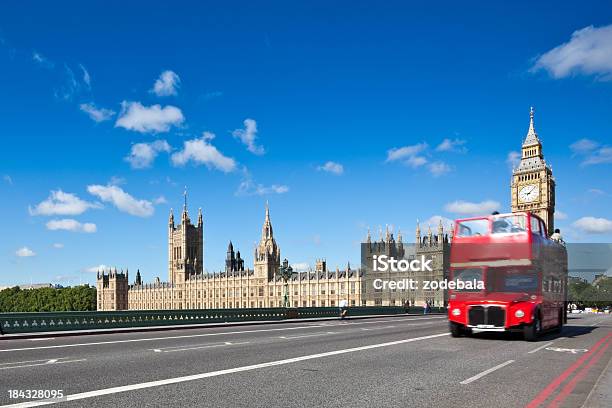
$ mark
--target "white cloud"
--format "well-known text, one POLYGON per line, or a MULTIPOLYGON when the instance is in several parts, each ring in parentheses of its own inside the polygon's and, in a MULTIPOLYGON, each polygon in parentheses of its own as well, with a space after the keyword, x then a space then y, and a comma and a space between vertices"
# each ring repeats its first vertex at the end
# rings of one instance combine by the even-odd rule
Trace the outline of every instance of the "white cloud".
POLYGON ((250 180, 245 180, 240 183, 236 195, 242 196, 249 195, 258 195, 279 194, 283 194, 289 192, 289 187, 285 185, 280 185, 274 184, 267 186, 260 184, 255 183, 250 180))
POLYGON ((81 199, 72 193, 66 193, 61 190, 56 190, 51 192, 48 198, 34 207, 29 206, 29 211, 30 215, 43 215, 47 216, 52 215, 78 215, 83 213, 89 209, 97 209, 101 208, 101 204, 86 201, 81 199))
POLYGON ((586 216, 579 219, 572 224, 574 227, 584 232, 593 234, 608 233, 612 232, 612 221, 604 218, 598 218, 590 216, 586 216))
POLYGON ((441 161, 436 161, 438 162, 429 163, 428 168, 430 172, 434 177, 438 177, 443 175, 451 171, 451 167, 447 164, 441 161))
POLYGON ((30 249, 26 247, 22 247, 16 251, 16 255, 19 257, 32 257, 36 255, 35 252, 30 249))
POLYGON ((428 161, 424 157, 418 156, 421 153, 428 148, 427 143, 418 143, 420 144, 411 145, 398 148, 393 148, 389 150, 388 149, 386 162, 401 161, 408 160, 407 164, 411 165, 413 167, 417 167, 423 165, 428 161))
POLYGON ((595 75, 602 80, 612 80, 612 25, 597 28, 589 26, 576 31, 572 34, 570 41, 556 47, 537 58, 531 70, 533 72, 544 69, 553 77, 557 79, 577 74, 595 75))
POLYGON ((584 165, 588 165, 608 163, 612 163, 612 147, 605 146, 598 149, 586 158, 583 162, 584 165))
POLYGON ((569 146, 574 154, 585 154, 590 152, 596 149, 599 145, 597 142, 586 138, 583 138, 573 143, 569 146))
MULTIPOLYGON (((392 162, 399 161, 408 166, 415 169, 427 165, 426 167, 433 177, 438 177, 451 171, 451 165, 439 160, 430 163, 426 156, 428 152, 429 146, 427 143, 423 142, 414 145, 410 145, 397 148, 393 148, 387 151, 387 157, 386 162, 392 162)), ((436 147, 435 151, 443 151, 466 152, 464 145, 465 141, 458 139, 453 140, 445 139, 442 143, 436 147)))
POLYGON ((568 218, 567 214, 559 210, 555 210, 554 215, 555 219, 562 220, 564 220, 568 218))
POLYGON ((153 200, 153 204, 158 205, 162 204, 166 204, 167 202, 167 200, 163 195, 158 197, 153 200))
POLYGON ((4 175, 3 178, 4 181, 10 185, 13 185, 13 181, 11 177, 12 176, 6 175, 4 175))
POLYGON ((158 104, 147 107, 138 102, 133 102, 123 101, 121 105, 122 107, 120 115, 115 124, 115 127, 122 127, 126 129, 144 133, 156 133, 169 131, 172 126, 180 126, 184 121, 184 116, 179 108, 169 105, 162 107, 158 104))
POLYGON ((82 64, 78 64, 81 69, 83 74, 83 78, 82 79, 88 89, 92 88, 91 87, 91 78, 89 73, 86 69, 82 64))
POLYGON ((46 224, 47 229, 52 230, 62 230, 74 232, 93 233, 97 231, 96 225, 92 223, 82 223, 76 220, 72 219, 56 219, 48 221, 46 224))
POLYGON ((257 133, 257 124, 255 120, 251 119, 245 119, 244 122, 245 129, 237 129, 232 132, 232 135, 236 138, 240 139, 243 144, 247 146, 247 150, 255 154, 260 155, 265 153, 264 147, 256 145, 257 133))
POLYGON ((458 152, 463 153, 467 151, 467 149, 465 146, 466 141, 461 139, 456 139, 458 138, 452 140, 448 138, 446 138, 436 147, 435 151, 446 152, 458 152))
POLYGON ((583 138, 570 145, 570 148, 575 155, 581 156, 583 160, 581 164, 584 165, 592 165, 597 164, 612 163, 612 147, 608 146, 601 146, 598 142, 589 139, 583 138))
POLYGON ((110 269, 111 269, 111 267, 104 264, 100 264, 100 265, 89 267, 84 269, 85 272, 97 273, 99 271, 106 271, 110 269))
POLYGON ((291 264, 292 270, 298 272, 307 271, 312 268, 310 268, 310 264, 306 262, 301 262, 303 263, 295 263, 291 264))
POLYGON ((119 176, 113 175, 109 180, 108 184, 111 185, 122 185, 127 184, 127 180, 124 178, 119 176))
POLYGON ((516 151, 510 151, 507 156, 506 161, 506 163, 511 167, 509 168, 514 169, 519 165, 521 158, 521 153, 516 151))
POLYGON ((596 195, 605 195, 605 191, 596 188, 592 188, 588 190, 588 194, 589 193, 596 195))
POLYGON ((141 169, 150 167, 152 163, 160 152, 170 152, 171 148, 166 140, 157 140, 150 143, 137 143, 132 145, 130 154, 124 159, 135 169, 141 169))
POLYGON ((64 248, 64 244, 62 243, 55 243, 51 246, 56 249, 60 249, 64 248))
POLYGON ((428 161, 425 157, 421 156, 410 156, 403 162, 413 168, 421 167, 421 166, 425 165, 428 161))
POLYGON ((55 90, 55 97, 62 100, 67 101, 72 100, 74 96, 81 92, 81 84, 76 78, 72 69, 66 64, 64 64, 63 74, 64 76, 63 82, 61 86, 55 90))
POLYGON ((340 175, 344 173, 344 169, 343 165, 332 161, 327 161, 324 165, 320 166, 317 167, 318 170, 328 172, 336 175, 340 175))
POLYGON ((101 185, 89 185, 87 189, 89 193, 96 196, 102 200, 102 201, 111 203, 118 209, 131 215, 142 217, 148 217, 154 214, 154 207, 151 201, 145 200, 139 200, 135 198, 116 185, 109 185, 105 186, 101 185))
POLYGON ((162 72, 159 78, 155 82, 153 88, 149 91, 159 96, 166 96, 177 95, 180 84, 180 79, 178 75, 174 72, 170 70, 165 70, 167 71, 162 72))
POLYGON ((114 116, 116 112, 110 109, 100 108, 96 107, 94 103, 84 103, 80 105, 80 110, 88 114, 90 118, 96 122, 101 122, 109 120, 114 116))
POLYGON ((453 213, 465 215, 485 215, 497 210, 500 208, 500 203, 492 200, 487 200, 477 203, 459 200, 446 204, 445 209, 447 211, 453 213))
POLYGON ((50 69, 54 68, 55 64, 43 55, 40 53, 36 51, 35 50, 32 54, 32 60, 36 62, 38 64, 45 68, 50 69))
POLYGON ((227 173, 235 170, 237 165, 234 159, 223 155, 217 148, 209 142, 215 137, 213 133, 205 132, 202 137, 184 142, 183 150, 174 153, 170 158, 175 166, 182 166, 192 161, 196 164, 204 164, 210 168, 214 168, 227 173))
MULTIPOLYGON (((422 225, 430 225, 437 228, 441 219, 443 226, 443 227, 447 232, 448 228, 454 225, 454 220, 444 217, 440 215, 435 215, 426 220, 425 223, 420 224, 422 225)), ((433 230, 437 232, 437 229, 433 230)))
POLYGON ((285 185, 274 184, 267 186, 254 182, 251 176, 248 171, 244 169, 245 178, 240 184, 235 194, 235 195, 240 196, 260 195, 277 194, 283 194, 289 192, 289 187, 285 185))

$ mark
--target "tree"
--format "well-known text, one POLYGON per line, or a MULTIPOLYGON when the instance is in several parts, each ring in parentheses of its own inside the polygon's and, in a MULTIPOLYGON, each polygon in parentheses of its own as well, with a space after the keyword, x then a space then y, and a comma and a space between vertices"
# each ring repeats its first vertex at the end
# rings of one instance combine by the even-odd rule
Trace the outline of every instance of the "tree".
POLYGON ((61 311, 83 311, 96 310, 96 289, 87 285, 74 287, 56 288, 22 289, 18 287, 10 288, 0 291, 0 312, 38 312, 61 311))

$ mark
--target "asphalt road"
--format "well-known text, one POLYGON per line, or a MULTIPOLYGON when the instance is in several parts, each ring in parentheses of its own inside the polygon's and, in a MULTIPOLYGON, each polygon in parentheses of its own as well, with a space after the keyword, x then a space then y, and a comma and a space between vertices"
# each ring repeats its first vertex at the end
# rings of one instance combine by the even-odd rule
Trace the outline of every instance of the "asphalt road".
POLYGON ((303 322, 184 330, 0 341, 0 405, 23 403, 25 399, 9 398, 9 390, 61 390, 73 400, 60 402, 59 406, 86 407, 346 407, 520 407, 529 406, 594 407, 602 401, 594 391, 595 383, 601 389, 612 351, 612 315, 582 315, 572 318, 560 335, 548 335, 533 343, 523 341, 517 336, 498 334, 456 339, 448 336, 446 317, 429 315, 393 317, 346 321, 303 322))

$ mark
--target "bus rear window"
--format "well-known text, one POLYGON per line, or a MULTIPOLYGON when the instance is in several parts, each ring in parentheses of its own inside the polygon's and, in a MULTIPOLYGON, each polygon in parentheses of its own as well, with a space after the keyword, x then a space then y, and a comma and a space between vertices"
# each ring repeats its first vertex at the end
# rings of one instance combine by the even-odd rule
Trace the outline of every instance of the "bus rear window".
POLYGON ((468 220, 459 222, 457 235, 463 237, 479 236, 483 236, 488 235, 489 228, 488 219, 476 219, 474 220, 468 220))
POLYGON ((526 216, 522 214, 516 215, 510 215, 498 216, 494 217, 492 225, 492 234, 521 233, 526 231, 526 216))

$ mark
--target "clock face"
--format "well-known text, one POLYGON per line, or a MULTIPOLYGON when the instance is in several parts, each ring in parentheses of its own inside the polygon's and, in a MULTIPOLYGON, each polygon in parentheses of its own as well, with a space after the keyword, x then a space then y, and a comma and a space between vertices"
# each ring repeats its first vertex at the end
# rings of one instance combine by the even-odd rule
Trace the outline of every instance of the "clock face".
POLYGON ((518 198, 520 202, 530 203, 537 200, 539 196, 539 188, 537 184, 529 184, 521 187, 518 194, 518 198))

